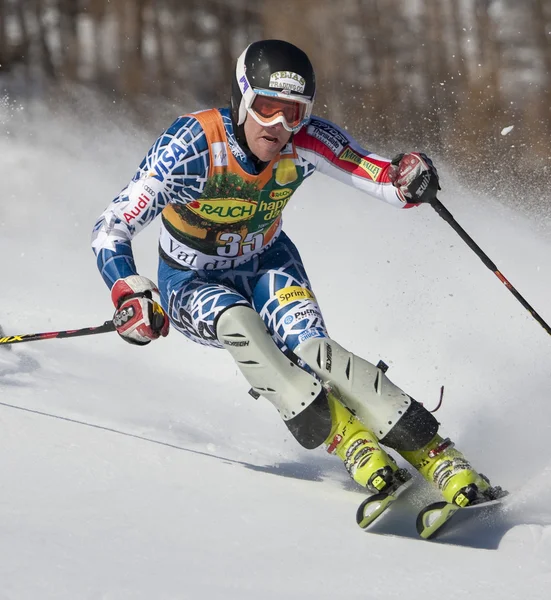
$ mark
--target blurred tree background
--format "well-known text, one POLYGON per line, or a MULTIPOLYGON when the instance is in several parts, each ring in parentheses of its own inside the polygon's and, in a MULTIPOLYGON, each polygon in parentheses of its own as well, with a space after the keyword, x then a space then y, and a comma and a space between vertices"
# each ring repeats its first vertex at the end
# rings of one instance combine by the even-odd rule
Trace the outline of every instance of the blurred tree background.
POLYGON ((132 108, 142 123, 163 128, 178 113, 227 104, 234 60, 249 42, 262 38, 283 38, 297 44, 308 53, 317 71, 319 90, 315 112, 349 129, 366 147, 389 155, 401 149, 422 149, 452 164, 467 182, 504 194, 514 186, 528 186, 546 195, 551 174, 551 0, 216 0, 0 0, 0 89, 11 98, 43 97, 47 102, 79 86, 89 87, 132 108), (170 114, 165 110, 152 110, 152 106, 172 107, 170 114))

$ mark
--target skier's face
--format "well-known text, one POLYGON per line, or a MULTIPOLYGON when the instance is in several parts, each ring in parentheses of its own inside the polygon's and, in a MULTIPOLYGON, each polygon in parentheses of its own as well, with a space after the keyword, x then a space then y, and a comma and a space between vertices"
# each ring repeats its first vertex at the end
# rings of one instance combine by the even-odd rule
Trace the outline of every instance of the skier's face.
POLYGON ((281 150, 289 140, 292 134, 284 128, 282 124, 278 123, 272 126, 263 126, 257 123, 251 115, 248 113, 244 125, 244 130, 247 143, 251 151, 260 161, 267 162, 271 161, 281 150))

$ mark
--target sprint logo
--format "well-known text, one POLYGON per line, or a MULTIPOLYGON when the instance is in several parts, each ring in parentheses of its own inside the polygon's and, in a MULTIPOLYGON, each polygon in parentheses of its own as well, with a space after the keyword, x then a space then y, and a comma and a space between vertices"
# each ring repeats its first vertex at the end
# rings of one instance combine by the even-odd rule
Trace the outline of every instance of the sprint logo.
POLYGON ((277 298, 280 306, 282 306, 290 303, 296 301, 309 299, 310 300, 315 300, 315 297, 312 292, 308 289, 303 287, 297 286, 288 286, 290 287, 283 288, 277 292, 277 298))

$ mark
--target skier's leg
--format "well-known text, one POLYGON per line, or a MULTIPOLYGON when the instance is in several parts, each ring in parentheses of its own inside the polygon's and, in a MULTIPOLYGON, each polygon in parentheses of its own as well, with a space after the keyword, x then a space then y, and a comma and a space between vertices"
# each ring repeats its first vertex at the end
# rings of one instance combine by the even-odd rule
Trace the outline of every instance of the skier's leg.
MULTIPOLYGON (((313 339, 322 340, 328 338, 323 318, 297 250, 286 236, 282 235, 276 246, 264 257, 256 279, 252 296, 254 308, 261 316, 265 325, 280 348, 289 356, 290 364, 295 364, 296 357, 291 350, 304 340, 313 339)), ((324 435, 317 443, 325 442, 329 452, 337 454, 343 461, 351 476, 362 486, 367 486, 374 491, 396 487, 409 475, 398 469, 395 463, 379 445, 376 436, 346 408, 342 406, 330 390, 326 394, 331 414, 330 431, 325 430, 324 435)), ((296 386, 296 393, 304 400, 304 390, 296 386)), ((271 342, 272 351, 277 347, 271 342)), ((283 371, 279 371, 279 376, 283 376, 283 371)))
POLYGON ((217 317, 226 309, 233 306, 251 306, 246 298, 231 287, 221 284, 214 278, 200 277, 197 271, 173 269, 164 262, 160 260, 158 278, 158 283, 161 296, 161 303, 169 317, 172 327, 193 341, 201 344, 219 348, 223 348, 216 335, 215 324, 217 317))
POLYGON ((159 268, 159 286, 162 304, 168 315, 174 328, 196 342, 228 350, 254 391, 270 400, 279 412, 289 429, 301 444, 309 448, 317 447, 324 441, 331 429, 331 417, 325 391, 316 377, 300 368, 280 351, 272 339, 259 315, 254 311, 246 297, 236 288, 240 286, 235 278, 227 285, 229 278, 222 273, 200 273, 190 270, 185 271, 173 269, 161 261, 159 268))
POLYGON ((252 392, 269 400, 276 408, 292 434, 304 447, 312 449, 320 445, 330 433, 331 419, 328 402, 325 391, 316 377, 300 368, 283 353, 279 350, 258 314, 249 306, 234 306, 221 313, 216 322, 216 334, 218 339, 230 353, 244 376, 252 387, 252 392))
POLYGON ((344 404, 362 421, 374 431, 381 443, 396 450, 426 478, 438 487, 447 501, 465 505, 475 500, 490 489, 488 481, 474 470, 461 452, 455 449, 454 444, 438 435, 439 424, 433 415, 389 380, 382 369, 355 355, 330 339, 312 338, 297 345, 293 350, 325 383, 330 385, 340 396, 344 404))
POLYGON ((293 351, 325 382, 332 386, 341 396, 347 407, 372 429, 382 443, 394 448, 408 450, 419 448, 433 438, 438 429, 438 424, 433 415, 412 399, 388 379, 383 370, 348 351, 331 339, 312 338, 297 345, 293 351))

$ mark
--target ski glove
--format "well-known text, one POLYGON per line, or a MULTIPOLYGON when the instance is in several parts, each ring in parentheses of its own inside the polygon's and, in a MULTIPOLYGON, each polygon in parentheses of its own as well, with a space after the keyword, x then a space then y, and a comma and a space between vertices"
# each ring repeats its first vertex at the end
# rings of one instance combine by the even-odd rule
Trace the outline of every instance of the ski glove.
POLYGON ((151 280, 136 274, 122 279, 117 280, 111 290, 111 296, 116 309, 113 319, 114 324, 120 336, 127 342, 138 345, 146 345, 152 340, 169 335, 169 318, 160 305, 159 290, 151 280))
POLYGON ((389 177, 393 185, 397 188, 402 199, 409 204, 416 204, 435 201, 438 189, 440 190, 438 174, 430 158, 423 153, 411 152, 413 153, 399 154, 393 158, 389 170, 389 177))

